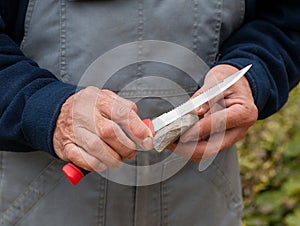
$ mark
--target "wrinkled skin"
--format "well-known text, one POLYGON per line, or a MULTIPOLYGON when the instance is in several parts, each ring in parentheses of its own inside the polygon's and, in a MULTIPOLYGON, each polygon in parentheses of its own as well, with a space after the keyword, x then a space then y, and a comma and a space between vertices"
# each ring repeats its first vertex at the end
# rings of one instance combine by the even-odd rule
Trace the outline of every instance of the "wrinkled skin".
MULTIPOLYGON (((169 146, 169 148, 173 150, 180 155, 189 157, 193 160, 199 162, 215 156, 219 151, 224 150, 245 137, 248 130, 256 121, 258 116, 258 111, 254 101, 248 80, 243 76, 240 80, 221 94, 202 106, 194 112, 202 117, 194 126, 181 136, 180 141, 169 146)), ((204 86, 193 95, 194 97, 221 81, 232 74, 238 71, 238 69, 229 65, 218 65, 211 69, 205 79, 204 86)))
POLYGON ((153 146, 152 136, 151 132, 140 119, 137 114, 137 108, 135 104, 128 100, 122 98, 109 90, 101 90, 95 87, 87 87, 68 98, 62 107, 56 125, 53 138, 54 149, 58 157, 66 161, 70 161, 82 168, 89 171, 95 171, 99 172, 105 170, 107 167, 112 168, 116 168, 120 167, 124 159, 133 159, 137 152, 136 144, 145 150, 151 150, 153 146))

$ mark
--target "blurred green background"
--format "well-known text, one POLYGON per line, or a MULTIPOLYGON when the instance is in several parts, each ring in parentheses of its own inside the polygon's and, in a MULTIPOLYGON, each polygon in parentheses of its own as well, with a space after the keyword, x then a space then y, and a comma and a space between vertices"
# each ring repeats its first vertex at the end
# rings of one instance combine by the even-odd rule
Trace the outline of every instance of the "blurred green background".
POLYGON ((245 139, 238 143, 240 159, 240 167, 243 187, 244 203, 244 210, 243 225, 250 226, 300 226, 300 86, 298 85, 290 94, 288 102, 279 112, 265 120, 259 121, 250 129, 248 134, 245 139))

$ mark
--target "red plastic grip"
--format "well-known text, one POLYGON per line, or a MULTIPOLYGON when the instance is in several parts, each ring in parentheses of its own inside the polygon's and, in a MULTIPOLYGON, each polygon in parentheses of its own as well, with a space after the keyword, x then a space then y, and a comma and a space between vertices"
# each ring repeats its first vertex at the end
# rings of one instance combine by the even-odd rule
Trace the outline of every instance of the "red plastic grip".
POLYGON ((155 132, 151 119, 146 119, 142 120, 147 127, 151 130, 153 137, 155 136, 155 132))
POLYGON ((69 181, 70 181, 75 187, 78 183, 84 176, 83 172, 74 165, 71 163, 67 163, 62 169, 62 170, 69 181))

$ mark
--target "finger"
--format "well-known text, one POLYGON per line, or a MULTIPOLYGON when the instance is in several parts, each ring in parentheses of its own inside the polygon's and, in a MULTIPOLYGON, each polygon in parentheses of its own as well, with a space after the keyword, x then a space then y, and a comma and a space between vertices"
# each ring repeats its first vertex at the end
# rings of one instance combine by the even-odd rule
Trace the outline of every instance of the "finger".
MULTIPOLYGON (((123 98, 115 93, 109 90, 103 89, 104 90, 100 90, 99 94, 99 98, 105 98, 104 101, 108 101, 109 104, 112 105, 116 103, 120 103, 121 105, 126 106, 130 109, 135 111, 136 113, 138 109, 136 105, 131 101, 127 99, 123 98)), ((122 113, 121 111, 120 113, 122 113)))
POLYGON ((195 142, 191 142, 185 143, 178 142, 175 148, 173 147, 174 148, 173 151, 174 152, 179 155, 185 158, 190 159, 196 161, 200 161, 204 152, 201 150, 205 150, 207 146, 208 142, 206 141, 199 141, 195 142))
POLYGON ((124 160, 130 160, 134 159, 137 154, 137 151, 134 152, 130 155, 124 158, 124 160))
POLYGON ((107 169, 107 166, 101 161, 93 156, 89 155, 86 151, 76 145, 72 143, 70 143, 65 146, 64 155, 65 153, 65 158, 72 162, 77 166, 89 171, 101 172, 107 169))
POLYGON ((195 141, 202 138, 207 136, 212 133, 218 133, 226 130, 227 129, 231 129, 237 127, 243 127, 247 126, 249 127, 254 124, 257 118, 256 108, 250 108, 246 106, 239 104, 235 104, 230 107, 220 111, 217 111, 199 120, 194 126, 181 136, 181 141, 184 142, 195 141))
POLYGON ((242 128, 228 130, 224 133, 217 133, 212 135, 208 140, 204 140, 196 142, 181 143, 179 142, 174 150, 178 154, 184 157, 189 158, 194 161, 198 162, 207 160, 217 155, 219 152, 228 148, 238 141, 244 138, 247 131, 247 127, 242 128))
MULTIPOLYGON (((198 95, 209 89, 225 79, 227 77, 239 71, 238 70, 238 69, 230 65, 218 65, 214 67, 207 73, 207 74, 203 85, 200 90, 199 90, 195 93, 193 97, 198 95)), ((234 89, 230 88, 213 98, 208 102, 202 105, 200 109, 199 110, 198 114, 201 115, 205 113, 209 110, 209 106, 211 106, 215 103, 227 96, 231 94, 234 89)), ((238 83, 243 83, 239 81, 237 83, 232 86, 233 87, 238 87, 238 83)), ((248 80, 244 78, 243 78, 240 80, 248 80)))
POLYGON ((122 127, 129 137, 139 146, 145 150, 149 150, 153 149, 153 138, 151 130, 146 126, 135 112, 131 112, 127 118, 119 122, 122 127))
MULTIPOLYGON (((243 139, 247 133, 248 127, 245 127, 241 128, 237 128, 231 129, 226 131, 225 134, 221 133, 213 134, 208 141, 206 148, 207 149, 199 149, 199 152, 202 153, 201 161, 203 161, 211 158, 215 156, 221 151, 225 150, 234 144, 238 141, 243 139)), ((193 159, 195 161, 199 161, 200 157, 195 154, 195 160, 193 159)))
POLYGON ((201 119, 192 127, 187 131, 180 137, 180 142, 186 143, 187 142, 192 142, 205 139, 207 137, 212 133, 220 132, 226 130, 226 111, 221 111, 211 114, 207 114, 201 119))
MULTIPOLYGON (((132 102, 120 97, 114 93, 108 90, 101 90, 95 87, 88 87, 78 93, 74 97, 74 103, 72 107, 72 114, 74 118, 74 123, 79 127, 83 127, 94 131, 95 125, 97 121, 100 117, 104 117, 112 120, 113 113, 117 115, 122 113, 126 115, 126 112, 131 111, 129 110, 137 111, 137 108, 132 102), (116 106, 123 106, 117 109, 116 106)), ((124 117, 121 114, 120 117, 124 117)))
POLYGON ((141 147, 146 150, 150 150, 153 148, 152 133, 150 129, 144 124, 137 114, 137 109, 136 105, 132 102, 124 99, 120 97, 115 94, 111 95, 105 96, 101 99, 101 95, 99 96, 98 107, 101 112, 103 116, 114 121, 121 126, 130 138, 137 144, 141 147))
MULTIPOLYGON (((210 111, 211 107, 212 106, 217 103, 224 99, 224 96, 222 92, 221 94, 220 94, 208 101, 203 104, 197 108, 191 113, 194 113, 199 115, 203 115, 210 111)), ((203 93, 205 88, 201 88, 194 94, 192 98, 194 98, 203 93)))
POLYGON ((134 156, 133 155, 136 151, 136 146, 134 142, 128 138, 121 128, 115 123, 112 121, 105 118, 103 118, 96 124, 97 130, 97 135, 107 144, 114 150, 123 158, 126 159, 130 156, 134 156))
POLYGON ((108 145, 104 142, 95 134, 83 128, 75 128, 74 130, 76 142, 77 145, 81 147, 88 153, 101 161, 110 168, 118 168, 122 165, 121 156, 116 152, 108 145))
POLYGON ((123 98, 119 96, 111 91, 107 90, 102 90, 98 93, 97 102, 97 107, 101 110, 101 114, 106 118, 115 120, 116 122, 121 121, 132 111, 136 113, 137 111, 137 106, 131 101, 123 98))

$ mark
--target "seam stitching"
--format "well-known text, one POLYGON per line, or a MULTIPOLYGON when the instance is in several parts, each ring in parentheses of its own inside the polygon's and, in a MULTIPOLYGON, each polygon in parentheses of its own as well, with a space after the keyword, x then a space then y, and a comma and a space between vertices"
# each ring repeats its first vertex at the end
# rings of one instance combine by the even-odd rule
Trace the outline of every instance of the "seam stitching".
POLYGON ((35 0, 29 0, 29 1, 26 14, 24 24, 24 34, 23 39, 21 45, 21 49, 23 48, 26 41, 28 35, 28 31, 29 29, 32 16, 34 7, 37 1, 35 0))
POLYGON ((198 6, 198 1, 196 0, 194 0, 194 8, 193 12, 194 10, 193 25, 193 51, 196 52, 198 51, 198 39, 199 41, 198 30, 199 17, 198 6))
POLYGON ((60 75, 61 79, 65 82, 69 82, 70 80, 70 79, 66 72, 67 71, 66 68, 67 63, 66 56, 66 4, 65 0, 61 0, 60 3, 61 3, 60 6, 60 52, 59 67, 60 75))

